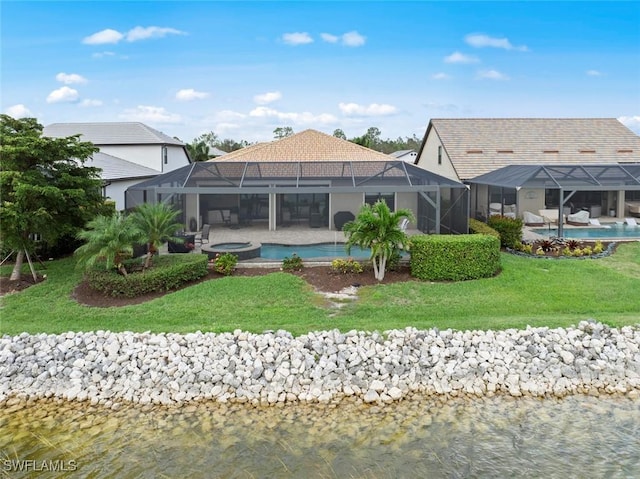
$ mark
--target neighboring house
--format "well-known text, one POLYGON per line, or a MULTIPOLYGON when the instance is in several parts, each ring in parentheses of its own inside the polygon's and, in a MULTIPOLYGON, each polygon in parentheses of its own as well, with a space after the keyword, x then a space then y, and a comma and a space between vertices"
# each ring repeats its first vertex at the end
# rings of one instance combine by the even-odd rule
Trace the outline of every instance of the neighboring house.
POLYGON ((413 211, 417 219, 413 227, 422 231, 466 233, 468 229, 467 188, 458 181, 450 180, 384 154, 314 130, 306 130, 297 134, 270 142, 253 145, 229 153, 217 159, 198 163, 144 182, 127 189, 127 208, 145 201, 156 201, 153 192, 174 202, 183 212, 182 219, 187 229, 193 231, 204 225, 239 227, 250 224, 274 230, 294 224, 317 228, 342 229, 343 219, 355 217, 364 203, 372 203, 383 198, 392 210, 406 208, 413 211), (440 208, 443 201, 447 201, 446 208, 440 208))
POLYGON ((217 158, 219 157, 227 154, 228 153, 215 147, 208 147, 208 157, 211 159, 217 158))
POLYGON ((399 150, 390 154, 390 156, 403 161, 414 164, 417 157, 417 152, 414 150, 399 150))
POLYGON ((470 209, 476 217, 482 218, 497 212, 503 214, 507 212, 522 217, 524 211, 537 212, 542 209, 563 207, 564 213, 587 209, 593 218, 605 214, 621 218, 629 213, 629 202, 640 200, 637 181, 623 166, 640 164, 640 138, 616 119, 515 119, 432 119, 429 123, 415 164, 430 171, 471 185, 470 209), (527 170, 531 178, 528 183, 513 183, 513 165, 543 168, 540 174, 527 170), (598 168, 597 165, 615 165, 615 168, 598 168), (617 178, 613 183, 610 177, 615 169, 617 178), (579 186, 575 181, 580 176, 585 178, 579 186), (593 166, 588 173, 581 166, 593 166), (561 172, 560 165, 569 167, 561 172), (541 175, 547 179, 547 185, 541 179, 541 175), (533 182, 537 174, 538 182, 533 182))
POLYGON ((114 201, 118 210, 125 209, 124 191, 130 186, 148 178, 180 168, 190 163, 184 143, 144 124, 135 122, 100 122, 98 123, 57 123, 46 126, 42 135, 50 137, 66 137, 80 134, 81 141, 91 142, 101 150, 86 164, 101 168, 104 182, 104 195, 114 201))

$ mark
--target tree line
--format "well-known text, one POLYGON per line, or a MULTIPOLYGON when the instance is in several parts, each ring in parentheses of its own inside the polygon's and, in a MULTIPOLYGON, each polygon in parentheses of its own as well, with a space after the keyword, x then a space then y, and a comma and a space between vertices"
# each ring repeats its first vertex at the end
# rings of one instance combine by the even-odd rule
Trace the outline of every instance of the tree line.
MULTIPOLYGON (((421 145, 421 140, 415 134, 411 137, 399 137, 395 139, 383 139, 381 131, 378 127, 371 127, 361 136, 348 138, 342 129, 335 129, 333 133, 334 137, 349 141, 362 146, 387 154, 403 150, 413 150, 418 151, 421 145)), ((215 149, 228 153, 255 144, 246 140, 221 139, 215 132, 211 131, 197 137, 187 144, 187 150, 192 161, 205 161, 215 156, 215 149)), ((286 138, 295 134, 293 128, 289 126, 274 128, 274 139, 286 138)))

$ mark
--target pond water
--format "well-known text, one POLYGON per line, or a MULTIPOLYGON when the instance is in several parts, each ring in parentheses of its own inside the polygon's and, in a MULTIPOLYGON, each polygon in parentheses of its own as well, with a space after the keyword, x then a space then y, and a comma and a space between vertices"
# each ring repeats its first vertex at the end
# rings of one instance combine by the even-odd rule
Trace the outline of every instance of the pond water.
POLYGON ((378 478, 423 477, 451 478, 474 477, 544 478, 595 477, 620 478, 640 477, 640 402, 620 397, 597 398, 579 395, 556 400, 498 398, 470 400, 408 400, 385 406, 367 406, 344 401, 337 405, 292 405, 258 408, 240 404, 229 405, 210 403, 172 408, 146 409, 128 406, 116 411, 81 403, 40 402, 17 411, 10 407, 0 411, 0 464, 7 477, 34 477, 33 467, 58 467, 57 473, 37 477, 88 477, 97 478, 180 477, 199 478, 222 477, 323 477, 378 478), (15 472, 19 468, 32 468, 31 472, 15 472))

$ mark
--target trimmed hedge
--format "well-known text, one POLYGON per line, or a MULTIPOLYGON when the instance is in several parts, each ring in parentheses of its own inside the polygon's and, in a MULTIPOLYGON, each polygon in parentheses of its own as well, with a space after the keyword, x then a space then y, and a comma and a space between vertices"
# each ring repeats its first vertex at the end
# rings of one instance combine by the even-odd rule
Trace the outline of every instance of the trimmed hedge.
POLYGON ((470 235, 428 235, 412 237, 410 266, 412 276, 422 280, 441 281, 445 280, 456 281, 476 279, 494 276, 500 269, 500 240, 494 236, 481 234, 472 234, 470 235))
MULTIPOLYGON (((87 271, 86 278, 91 288, 114 297, 126 297, 130 298, 153 292, 160 292, 174 290, 189 282, 203 277, 208 274, 208 255, 185 253, 159 256, 154 258, 153 266, 145 272, 132 272, 125 277, 119 274, 114 270, 105 270, 103 265, 97 266, 87 271)), ((131 260, 125 263, 129 271, 131 265, 138 264, 140 260, 131 260)))
POLYGON ((469 218, 469 233, 474 234, 484 234, 494 236, 500 240, 500 233, 491 227, 487 224, 483 222, 473 218, 469 218))
POLYGON ((522 238, 522 233, 523 223, 522 219, 506 217, 497 215, 489 217, 487 224, 499 233, 502 247, 515 248, 522 238))

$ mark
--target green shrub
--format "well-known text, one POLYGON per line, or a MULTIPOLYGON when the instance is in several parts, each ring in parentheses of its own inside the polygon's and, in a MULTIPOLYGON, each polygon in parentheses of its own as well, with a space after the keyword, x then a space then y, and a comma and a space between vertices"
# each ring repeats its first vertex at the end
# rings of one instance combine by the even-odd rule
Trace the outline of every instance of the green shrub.
POLYGON ((335 273, 342 274, 359 274, 363 272, 363 268, 361 264, 357 261, 351 258, 346 259, 339 258, 332 260, 331 267, 331 271, 335 273))
POLYGON ((303 262, 301 258, 294 253, 289 257, 285 257, 282 262, 282 271, 299 271, 304 268, 303 262))
POLYGON ((491 227, 487 224, 483 222, 473 218, 469 218, 469 234, 484 234, 494 236, 499 239, 500 237, 500 233, 491 227))
POLYGON ((454 281, 475 279, 494 276, 500 269, 500 241, 495 236, 479 234, 471 235, 440 235, 412 236, 411 258, 410 263, 412 276, 424 280, 450 280, 454 281))
POLYGON ((231 275, 235 269, 238 261, 238 256, 227 252, 223 254, 217 254, 213 261, 213 269, 218 273, 227 276, 231 275))
POLYGON ((208 274, 208 260, 206 255, 198 254, 173 254, 171 255, 162 255, 155 260, 153 266, 144 272, 141 271, 143 265, 135 266, 140 260, 128 260, 125 264, 128 270, 134 271, 140 268, 140 272, 133 272, 123 277, 116 270, 106 270, 103 265, 97 264, 87 272, 86 277, 91 288, 114 297, 135 297, 148 293, 174 290, 189 282, 203 277, 208 274))
POLYGON ((516 243, 521 240, 523 223, 521 219, 517 218, 512 218, 496 215, 490 217, 487 224, 499 233, 501 245, 510 248, 515 248, 516 243))

